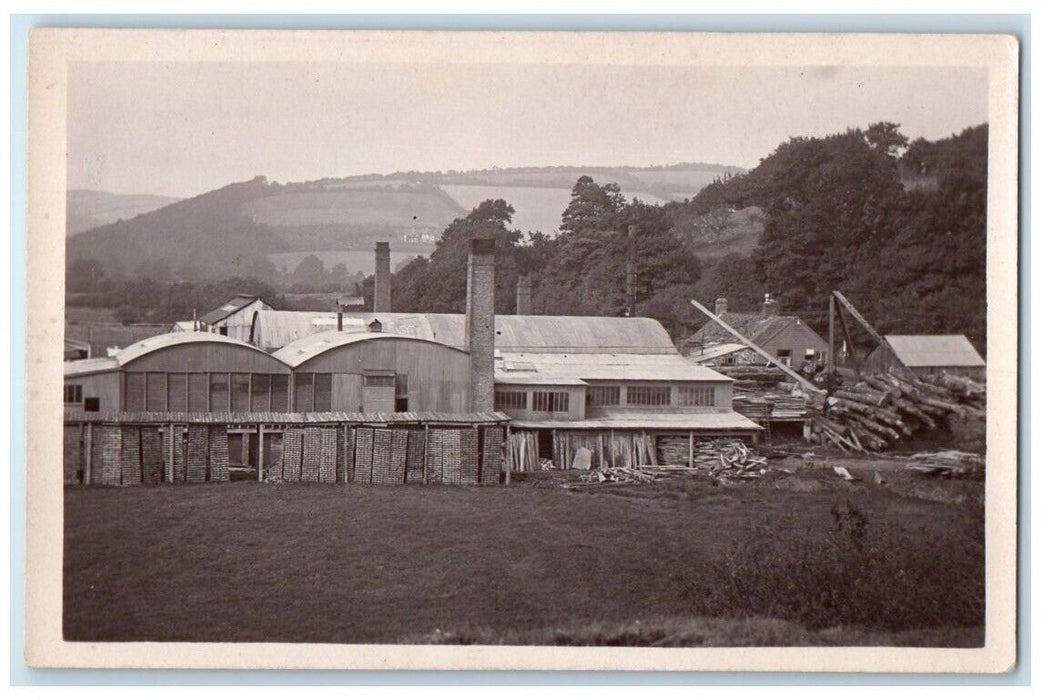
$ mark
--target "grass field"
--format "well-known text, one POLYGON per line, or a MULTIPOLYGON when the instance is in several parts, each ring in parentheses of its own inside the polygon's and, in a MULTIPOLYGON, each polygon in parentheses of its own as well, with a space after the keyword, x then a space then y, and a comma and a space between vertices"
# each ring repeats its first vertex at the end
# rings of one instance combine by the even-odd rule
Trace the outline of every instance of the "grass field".
MULTIPOLYGON (((873 527, 888 533, 910 533, 925 551, 906 553, 935 570, 935 552, 950 548, 949 572, 926 572, 948 591, 982 582, 982 556, 956 539, 968 520, 976 517, 983 488, 976 482, 916 482, 897 474, 885 485, 837 480, 829 471, 776 476, 756 483, 725 487, 689 480, 665 485, 617 486, 576 493, 557 483, 572 476, 556 473, 496 488, 231 483, 216 485, 140 488, 70 488, 65 491, 64 632, 69 640, 621 644, 890 644, 970 646, 982 643, 982 622, 954 615, 934 625, 808 624, 796 614, 757 614, 738 600, 727 602, 721 566, 734 562, 735 548, 773 530, 778 542, 833 530, 833 507, 849 502, 862 510, 873 527)), ((903 580, 878 593, 912 606, 935 607, 935 589, 903 580)))

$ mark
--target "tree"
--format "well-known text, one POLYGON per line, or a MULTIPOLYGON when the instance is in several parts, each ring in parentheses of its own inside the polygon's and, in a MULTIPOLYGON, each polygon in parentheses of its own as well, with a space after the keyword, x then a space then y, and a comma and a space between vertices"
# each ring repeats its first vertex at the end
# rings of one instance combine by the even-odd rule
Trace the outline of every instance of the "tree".
POLYGON ((563 213, 560 232, 565 235, 593 229, 603 230, 613 228, 612 218, 625 206, 625 199, 616 183, 610 183, 600 187, 590 176, 581 176, 572 189, 572 199, 563 213))
POLYGON ((886 121, 871 124, 864 133, 864 137, 871 146, 880 152, 892 157, 898 157, 902 151, 908 146, 908 139, 899 132, 899 124, 886 121))

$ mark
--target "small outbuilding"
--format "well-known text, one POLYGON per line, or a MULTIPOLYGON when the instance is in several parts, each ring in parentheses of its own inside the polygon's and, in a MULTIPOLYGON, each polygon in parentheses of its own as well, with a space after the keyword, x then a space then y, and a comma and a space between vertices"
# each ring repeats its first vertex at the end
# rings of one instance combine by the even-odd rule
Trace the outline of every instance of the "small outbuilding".
MULTIPOLYGON (((964 335, 888 335, 884 337, 895 352, 897 358, 910 370, 921 376, 943 372, 980 381, 985 379, 986 370, 985 361, 964 335)), ((889 350, 883 347, 878 347, 865 359, 865 367, 868 372, 880 372, 888 370, 895 362, 889 350)))

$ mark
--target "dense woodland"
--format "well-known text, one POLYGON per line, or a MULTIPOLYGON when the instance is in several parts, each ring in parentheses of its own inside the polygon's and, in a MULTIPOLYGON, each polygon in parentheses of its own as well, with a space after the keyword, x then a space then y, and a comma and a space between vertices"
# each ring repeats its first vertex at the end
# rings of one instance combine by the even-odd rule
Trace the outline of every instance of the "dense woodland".
MULTIPOLYGON (((691 199, 657 206, 623 197, 617 184, 582 176, 575 184, 557 236, 517 230, 511 224, 514 209, 503 199, 485 201, 447 226, 430 258, 416 258, 393 276, 393 308, 421 312, 460 312, 464 310, 466 243, 477 231, 493 233, 497 239, 498 267, 496 308, 499 313, 514 312, 516 279, 521 273, 534 276, 534 310, 542 314, 621 315, 625 309, 625 260, 631 254, 637 267, 637 314, 660 319, 675 337, 682 337, 706 320, 688 302, 693 297, 709 305, 717 295, 726 295, 733 311, 755 311, 766 290, 779 300, 782 312, 796 313, 820 332, 825 330, 829 290, 840 289, 884 333, 965 333, 982 353, 985 349, 985 304, 987 125, 975 126, 944 140, 908 142, 895 124, 885 122, 821 138, 791 138, 746 174, 723 175, 691 199), (718 241, 745 236, 749 253, 719 253, 718 241), (737 230, 736 219, 743 212, 754 212, 750 234, 737 230)), ((326 270, 319 260, 304 259, 296 271, 281 275, 266 260, 238 260, 254 279, 160 284, 148 279, 131 279, 93 258, 70 262, 68 273, 69 304, 118 308, 123 321, 168 321, 190 318, 192 308, 209 309, 236 292, 259 293, 278 307, 278 292, 342 290, 345 270, 326 270)), ((371 300, 371 277, 360 282, 357 290, 371 300)), ((226 188, 221 198, 240 199, 246 193, 226 188)), ((227 224, 232 235, 239 228, 234 216, 227 224)), ((265 187, 258 181, 241 187, 265 187)))

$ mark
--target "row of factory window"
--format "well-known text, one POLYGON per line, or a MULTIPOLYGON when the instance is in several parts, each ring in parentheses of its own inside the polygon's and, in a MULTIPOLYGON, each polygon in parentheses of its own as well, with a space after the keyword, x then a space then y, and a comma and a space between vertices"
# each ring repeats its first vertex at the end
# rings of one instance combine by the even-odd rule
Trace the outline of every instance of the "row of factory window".
MULTIPOLYGON (((622 391, 625 390, 625 401, 627 405, 648 406, 671 406, 671 387, 658 385, 633 385, 624 387, 615 385, 591 385, 586 388, 586 405, 596 407, 621 406, 622 391)), ((568 410, 569 393, 565 392, 532 391, 531 411, 540 412, 559 412, 568 410)), ((678 406, 715 406, 715 388, 710 386, 679 386, 678 391, 678 406)), ((495 395, 495 409, 500 410, 528 410, 528 392, 523 390, 496 390, 495 395)))
MULTIPOLYGON (((299 412, 332 410, 332 373, 263 374, 253 373, 199 373, 129 372, 124 375, 123 406, 125 411, 193 412, 228 411, 234 412, 265 411, 283 412, 292 410, 299 412)), ((407 399, 407 375, 365 374, 364 385, 368 387, 394 387, 396 399, 407 399)), ((80 385, 66 385, 66 403, 81 403, 82 393, 80 385)))

